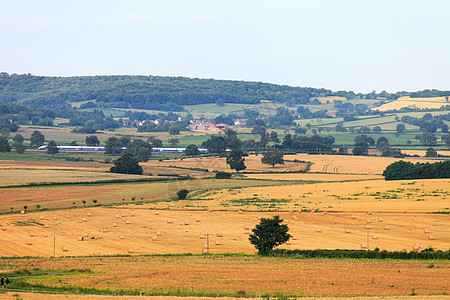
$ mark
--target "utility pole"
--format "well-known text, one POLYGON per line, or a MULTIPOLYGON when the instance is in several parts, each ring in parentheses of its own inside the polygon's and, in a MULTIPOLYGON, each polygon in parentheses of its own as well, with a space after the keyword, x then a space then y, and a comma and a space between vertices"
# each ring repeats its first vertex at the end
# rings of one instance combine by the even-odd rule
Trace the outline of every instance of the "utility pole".
POLYGON ((53 250, 53 256, 56 257, 55 254, 55 248, 56 250, 55 245, 56 237, 54 237, 54 243, 53 247, 54 245, 53 250))

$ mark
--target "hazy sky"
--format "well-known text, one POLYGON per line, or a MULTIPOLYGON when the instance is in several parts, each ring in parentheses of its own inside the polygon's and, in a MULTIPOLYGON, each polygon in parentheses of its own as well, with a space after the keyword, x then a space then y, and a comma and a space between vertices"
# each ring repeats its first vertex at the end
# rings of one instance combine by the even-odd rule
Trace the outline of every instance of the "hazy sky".
POLYGON ((209 0, 141 0, 77 0, 73 1, 57 0, 0 0, 0 71, 11 73, 27 73, 56 76, 129 74, 183 76, 189 77, 259 81, 299 86, 322 87, 334 90, 352 90, 356 92, 414 90, 429 88, 450 90, 450 0, 260 0, 221 1, 209 0))

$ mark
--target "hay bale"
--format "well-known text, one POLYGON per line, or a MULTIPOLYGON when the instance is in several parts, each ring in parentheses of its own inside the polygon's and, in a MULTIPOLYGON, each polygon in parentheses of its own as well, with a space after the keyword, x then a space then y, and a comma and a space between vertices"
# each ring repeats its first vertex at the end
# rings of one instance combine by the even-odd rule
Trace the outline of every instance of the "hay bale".
POLYGON ((292 236, 291 240, 297 240, 297 237, 296 236, 292 236))
POLYGON ((247 228, 245 231, 244 229, 244 234, 249 234, 249 230, 247 228))
POLYGON ((159 212, 157 211, 156 210, 154 214, 156 215, 159 215, 159 212))
POLYGON ((245 225, 244 228, 244 230, 249 230, 249 226, 245 225))
POLYGON ((345 228, 345 233, 347 234, 352 233, 349 231, 351 230, 347 228, 346 230, 345 228))
POLYGON ((122 217, 126 217, 126 216, 123 212, 121 215, 122 217))
POLYGON ((108 232, 108 229, 107 228, 103 228, 102 230, 104 233, 108 232))
POLYGON ((378 222, 383 222, 383 219, 382 218, 378 218, 378 222))
POLYGON ((93 255, 96 256, 100 256, 101 255, 100 252, 94 252, 93 255))
POLYGON ((254 249, 254 253, 256 256, 259 252, 259 250, 258 249, 254 249))
POLYGON ((116 216, 116 220, 117 219, 121 218, 121 215, 120 214, 116 214, 115 218, 116 216))
POLYGON ((363 244, 360 244, 361 249, 367 249, 367 245, 365 243, 361 243, 363 244))
POLYGON ((4 227, 1 227, 2 232, 3 231, 6 231, 6 227, 2 226, 4 227))
POLYGON ((200 233, 199 236, 200 239, 205 239, 206 237, 204 233, 200 233))
POLYGON ((189 225, 189 222, 188 221, 184 221, 184 225, 189 225))
POLYGON ((257 219, 260 220, 261 220, 261 216, 258 216, 257 219))
POLYGON ((383 228, 385 230, 389 230, 389 228, 386 224, 383 228))
POLYGON ((48 224, 44 224, 44 228, 49 228, 49 225, 48 224))
POLYGON ((365 225, 365 229, 367 230, 370 230, 371 228, 371 226, 369 225, 365 225))
POLYGON ((209 245, 208 244, 204 244, 203 247, 205 249, 209 249, 209 245))
POLYGON ((420 250, 420 244, 417 243, 413 245, 413 250, 416 251, 420 250))
POLYGON ((368 215, 372 215, 372 212, 370 211, 367 212, 368 215))
POLYGON ((135 213, 133 211, 130 215, 131 217, 135 217, 135 213))
POLYGON ((25 211, 23 210, 22 209, 21 214, 25 214, 25 211))
POLYGON ((223 236, 221 232, 219 232, 215 235, 217 235, 217 237, 222 237, 223 236))
POLYGON ((197 223, 201 221, 200 220, 199 218, 196 218, 196 221, 197 223))
POLYGON ((157 241, 158 240, 157 236, 153 236, 152 239, 152 241, 157 241))
POLYGON ((368 219, 367 218, 366 223, 371 223, 371 221, 372 220, 368 219))
POLYGON ((58 218, 59 217, 55 216, 54 215, 53 220, 58 220, 58 218))
POLYGON ((26 243, 28 245, 32 245, 32 242, 29 240, 27 240, 26 243))
POLYGON ((405 252, 406 254, 407 250, 406 248, 402 248, 401 251, 401 252, 405 252))
POLYGON ((429 233, 429 229, 427 228, 425 228, 424 231, 425 234, 428 234, 429 233))
POLYGON ((238 213, 241 214, 244 212, 241 210, 240 209, 238 213))
POLYGON ((40 218, 39 216, 40 220, 44 220, 44 216, 40 216, 40 218))
POLYGON ((128 253, 134 253, 134 249, 132 248, 128 248, 128 253))
POLYGON ((321 233, 322 232, 320 228, 316 228, 316 233, 321 233))
POLYGON ((78 241, 84 241, 84 237, 83 236, 79 236, 78 239, 78 241))
POLYGON ((221 241, 220 240, 216 240, 215 243, 215 245, 222 245, 221 241))
POLYGON ((355 215, 351 215, 351 219, 356 219, 356 216, 355 215))
POLYGON ((90 213, 87 213, 87 216, 90 217, 92 216, 92 213, 88 212, 90 213))
POLYGON ((158 236, 162 236, 162 232, 161 231, 157 231, 156 234, 158 236))
POLYGON ((378 239, 377 235, 373 234, 372 237, 372 239, 378 239))
POLYGON ((174 221, 169 219, 167 221, 168 224, 172 224, 174 221))
POLYGON ((315 210, 311 210, 310 213, 315 213, 315 210))
POLYGON ((125 223, 126 224, 128 225, 132 223, 128 220, 126 220, 125 223))
POLYGON ((291 241, 289 240, 284 244, 288 245, 292 245, 291 241))
POLYGON ((430 240, 434 240, 435 239, 433 235, 428 235, 428 239, 430 240))
POLYGON ((294 214, 293 219, 294 221, 298 221, 299 220, 297 216, 295 215, 294 214))
POLYGON ((43 233, 43 237, 48 237, 48 234, 47 233, 43 233))
POLYGON ((113 224, 113 227, 117 227, 118 225, 115 221, 113 224))
POLYGON ((208 253, 209 252, 208 249, 203 248, 202 251, 202 253, 208 253))
POLYGON ((32 237, 34 237, 34 232, 29 232, 29 236, 32 237))
POLYGON ((125 236, 122 234, 120 234, 119 237, 119 239, 125 239, 125 236))
POLYGON ((84 218, 83 217, 82 222, 87 222, 87 220, 88 219, 84 218))
POLYGON ((324 211, 323 214, 325 215, 329 212, 326 211, 324 211))
POLYGON ((89 233, 84 233, 84 237, 89 237, 89 233))
POLYGON ((97 237, 98 239, 102 239, 103 237, 103 235, 102 234, 98 234, 97 237))
POLYGON ((64 252, 68 252, 68 247, 66 246, 62 246, 62 251, 64 252))

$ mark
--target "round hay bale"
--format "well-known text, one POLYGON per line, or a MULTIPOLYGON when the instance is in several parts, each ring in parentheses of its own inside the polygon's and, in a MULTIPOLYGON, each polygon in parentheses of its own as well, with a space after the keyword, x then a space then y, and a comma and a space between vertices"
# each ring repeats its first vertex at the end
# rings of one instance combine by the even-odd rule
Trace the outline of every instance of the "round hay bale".
POLYGON ((120 236, 119 234, 119 239, 125 239, 125 237, 122 233, 120 236))
POLYGON ((105 233, 109 231, 108 230, 107 228, 103 228, 103 230, 101 230, 105 233))
POLYGON ((113 224, 113 227, 117 227, 118 225, 115 221, 113 224))
POLYGON ((202 253, 208 253, 209 252, 208 249, 203 248, 202 251, 202 253))
POLYGON ((32 245, 32 242, 29 240, 27 240, 26 243, 28 245, 32 245))
POLYGON ((49 225, 48 224, 44 224, 44 228, 49 228, 49 225))
POLYGON ((197 223, 201 221, 200 220, 199 218, 196 218, 196 221, 197 223))
POLYGON ((366 223, 371 223, 371 221, 372 220, 368 219, 367 218, 366 223))
POLYGON ((201 239, 205 239, 206 237, 204 233, 200 233, 199 238, 201 239))
POLYGON ((154 214, 156 215, 159 215, 159 212, 157 211, 156 210, 154 214))
POLYGON ((103 235, 102 234, 98 234, 97 237, 98 239, 102 239, 103 237, 103 235))
POLYGON ((413 250, 416 251, 420 250, 420 244, 417 244, 417 243, 413 245, 413 250))
POLYGON ((367 212, 368 215, 372 215, 372 212, 370 211, 367 212))
POLYGON ((429 233, 429 229, 427 228, 425 228, 424 231, 425 234, 428 234, 429 233))
POLYGON ((435 239, 433 235, 428 235, 428 239, 430 240, 434 240, 435 239))
POLYGON ((126 217, 126 216, 123 212, 121 215, 122 217, 126 217))
POLYGON ((326 211, 324 211, 323 214, 325 215, 329 212, 326 211))
POLYGON ((135 213, 133 211, 130 215, 131 217, 135 217, 135 213))
POLYGON ((169 219, 167 221, 168 224, 172 224, 174 221, 169 219))
POLYGON ((247 228, 245 231, 244 229, 244 234, 249 234, 249 230, 247 228))
POLYGON ((90 217, 92 216, 92 213, 88 212, 90 213, 87 213, 87 216, 90 217))
POLYGON ((315 210, 310 210, 310 213, 315 213, 315 210))
POLYGON ((134 249, 132 248, 128 248, 128 253, 134 253, 134 249))
POLYGON ((209 249, 209 245, 208 244, 204 244, 203 247, 205 249, 209 249))
POLYGON ((89 237, 89 233, 84 233, 84 237, 89 237))
POLYGON ((115 218, 116 216, 116 220, 117 219, 121 218, 121 215, 120 214, 116 214, 115 218))
POLYGON ((297 216, 295 215, 294 214, 293 219, 294 221, 298 221, 299 220, 297 216))
POLYGON ((360 244, 361 249, 367 249, 367 245, 365 243, 361 243, 363 244, 360 244))
POLYGON ((152 241, 157 241, 158 240, 157 236, 153 236, 152 239, 152 241))
POLYGON ((62 251, 64 252, 68 252, 68 247, 66 246, 62 246, 62 251))
POLYGON ((42 220, 44 219, 44 216, 41 216, 39 217, 41 221, 42 220))
POLYGON ((87 220, 88 219, 84 218, 83 217, 82 222, 87 222, 87 220))
POLYGON ((58 220, 58 218, 59 217, 55 216, 54 215, 53 220, 58 220))
POLYGON ((383 222, 383 219, 382 218, 378 218, 378 222, 383 222))
POLYGON ((263 217, 259 216, 257 218, 258 220, 262 220, 260 219, 263 217))
POLYGON ((101 255, 100 252, 94 252, 93 255, 96 256, 100 256, 101 255))
POLYGON ((355 215, 351 215, 351 219, 356 219, 356 216, 355 215))
POLYGON ((22 209, 21 214, 25 214, 25 211, 23 210, 22 209))
POLYGON ((385 230, 389 230, 389 228, 386 224, 383 228, 385 230))
POLYGON ((372 239, 378 239, 377 235, 373 234, 372 237, 372 239))
POLYGON ((128 220, 127 221, 126 219, 125 224, 129 224, 128 225, 132 223, 128 220))
POLYGON ((3 231, 6 231, 6 227, 2 226, 4 227, 1 227, 2 232, 3 231))
POLYGON ((241 214, 244 212, 241 210, 240 209, 238 213, 241 214))
POLYGON ((367 230, 370 230, 371 228, 371 226, 369 225, 365 225, 365 229, 367 230))
POLYGON ((43 237, 48 237, 48 233, 43 233, 43 237))
POLYGON ((320 228, 316 228, 316 233, 321 233, 322 232, 320 228))
POLYGON ((78 241, 84 241, 84 237, 83 236, 79 236, 78 239, 78 241))
POLYGON ((245 225, 244 228, 244 230, 249 230, 249 226, 245 225))
POLYGON ((34 237, 34 232, 29 232, 29 236, 32 237, 34 237))
POLYGON ((219 232, 215 235, 217 235, 217 237, 222 237, 223 236, 221 232, 219 232))
POLYGON ((297 237, 296 236, 292 236, 291 240, 297 240, 297 237))
POLYGON ((221 241, 220 240, 216 240, 215 243, 215 245, 222 245, 221 241))
POLYGON ((259 252, 259 250, 258 249, 254 249, 254 253, 256 256, 259 252))
POLYGON ((162 236, 162 232, 161 231, 157 231, 156 234, 158 236, 162 236))
POLYGON ((189 225, 189 222, 188 221, 184 221, 184 225, 189 225))
POLYGON ((349 231, 351 230, 347 228, 346 230, 345 228, 345 233, 347 234, 352 233, 349 231))
POLYGON ((209 208, 208 210, 209 212, 213 212, 213 209, 209 208))
POLYGON ((286 245, 292 245, 291 241, 289 240, 290 241, 286 241, 286 245))

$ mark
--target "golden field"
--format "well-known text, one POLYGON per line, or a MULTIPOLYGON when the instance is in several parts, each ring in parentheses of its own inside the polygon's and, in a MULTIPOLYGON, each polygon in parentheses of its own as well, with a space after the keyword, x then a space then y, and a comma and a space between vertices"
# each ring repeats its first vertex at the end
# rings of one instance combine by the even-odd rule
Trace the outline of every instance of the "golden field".
POLYGON ((137 207, 123 208, 112 208, 99 207, 95 208, 77 209, 61 211, 7 215, 0 216, 0 242, 2 246, 2 256, 52 256, 54 237, 56 241, 56 256, 64 256, 128 254, 129 248, 133 248, 133 254, 141 254, 188 253, 201 254, 207 239, 200 238, 200 233, 209 234, 210 253, 225 253, 229 252, 253 254, 253 249, 244 230, 245 226, 252 228, 259 223, 258 217, 271 217, 278 214, 289 225, 291 235, 295 236, 290 245, 283 245, 282 248, 293 249, 360 249, 360 245, 367 242, 367 231, 369 231, 369 247, 399 251, 403 249, 410 251, 415 243, 419 243, 423 249, 430 247, 443 250, 448 250, 450 243, 448 232, 450 221, 449 215, 422 213, 400 213, 374 212, 370 215, 365 212, 314 213, 284 212, 209 211, 165 210, 151 210, 137 207), (366 230, 366 225, 371 225, 370 229, 366 230), (67 247, 68 251, 63 251, 63 246, 67 247), (351 232, 345 233, 346 228, 351 232), (321 233, 316 232, 319 227, 321 233), (433 239, 428 239, 431 234, 433 239))
POLYGON ((219 293, 231 293, 262 297, 266 294, 281 294, 302 297, 327 297, 383 296, 388 297, 402 295, 409 295, 413 292, 418 295, 444 295, 448 293, 448 279, 450 275, 450 264, 445 261, 435 261, 435 268, 426 268, 431 262, 423 261, 384 261, 362 260, 298 259, 286 259, 255 257, 198 256, 172 257, 97 257, 88 258, 26 259, 3 260, 4 269, 10 268, 19 269, 27 267, 51 270, 69 270, 76 266, 92 271, 87 273, 32 277, 28 277, 26 282, 53 287, 77 286, 101 289, 115 289, 121 287, 128 289, 136 289, 141 293, 169 292, 178 290, 185 291, 207 291, 219 293))
POLYGON ((401 108, 408 107, 422 109, 427 109, 425 108, 434 109, 438 109, 443 106, 450 105, 450 103, 446 97, 441 97, 419 98, 412 98, 406 96, 398 98, 398 99, 375 108, 373 110, 383 111, 396 110, 400 110, 401 108))

